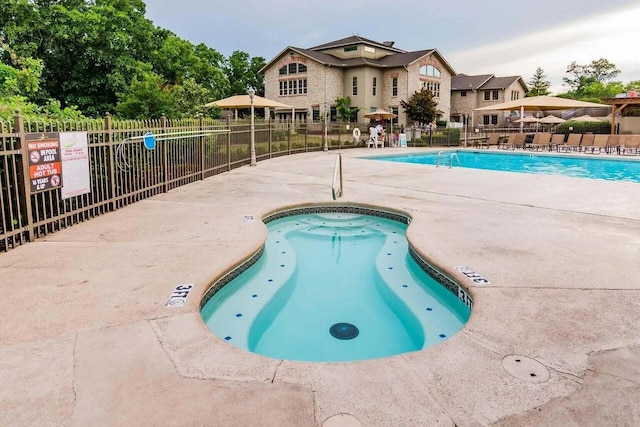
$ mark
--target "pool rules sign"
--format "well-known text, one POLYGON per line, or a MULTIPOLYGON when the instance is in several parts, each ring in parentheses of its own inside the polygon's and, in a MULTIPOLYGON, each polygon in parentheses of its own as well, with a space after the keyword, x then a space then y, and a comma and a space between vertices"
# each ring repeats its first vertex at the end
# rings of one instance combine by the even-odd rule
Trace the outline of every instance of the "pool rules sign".
POLYGON ((25 142, 27 146, 29 162, 29 175, 31 186, 31 191, 35 192, 62 187, 62 168, 60 144, 60 139, 58 133, 44 133, 34 134, 26 134, 25 142))

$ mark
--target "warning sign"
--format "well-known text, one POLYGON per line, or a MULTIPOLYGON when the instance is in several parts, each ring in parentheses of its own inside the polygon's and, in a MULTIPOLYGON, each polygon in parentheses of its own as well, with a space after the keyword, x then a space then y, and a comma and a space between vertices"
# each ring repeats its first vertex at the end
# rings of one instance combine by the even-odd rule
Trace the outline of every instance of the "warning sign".
POLYGON ((31 184, 31 191, 33 192, 57 188, 62 185, 62 168, 60 148, 60 142, 58 136, 51 137, 51 134, 42 135, 37 139, 33 139, 37 134, 27 134, 26 142, 29 158, 29 176, 31 184))

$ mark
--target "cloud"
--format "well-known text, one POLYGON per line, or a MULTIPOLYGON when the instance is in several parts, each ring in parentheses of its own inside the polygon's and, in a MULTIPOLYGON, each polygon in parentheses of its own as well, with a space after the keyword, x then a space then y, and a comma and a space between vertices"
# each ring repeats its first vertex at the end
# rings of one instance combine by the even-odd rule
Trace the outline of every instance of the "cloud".
POLYGON ((631 50, 633 40, 640 40, 640 27, 633 23, 640 22, 640 4, 634 6, 572 22, 547 30, 527 34, 477 48, 449 53, 442 52, 458 72, 468 74, 477 74, 492 73, 498 76, 521 75, 525 81, 529 81, 539 66, 543 69, 547 78, 552 84, 551 90, 555 93, 567 92, 568 87, 562 85, 562 77, 566 77, 566 67, 575 60, 578 64, 588 64, 594 60, 605 58, 615 65, 621 72, 618 80, 625 82, 640 79, 640 65, 635 54, 631 50))

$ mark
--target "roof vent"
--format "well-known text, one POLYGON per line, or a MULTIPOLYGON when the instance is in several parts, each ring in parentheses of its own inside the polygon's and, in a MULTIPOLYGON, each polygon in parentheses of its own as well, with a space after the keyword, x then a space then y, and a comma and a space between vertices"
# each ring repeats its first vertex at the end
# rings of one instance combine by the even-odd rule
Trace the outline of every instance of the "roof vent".
POLYGON ((394 41, 384 41, 382 44, 388 47, 392 47, 395 43, 394 41))

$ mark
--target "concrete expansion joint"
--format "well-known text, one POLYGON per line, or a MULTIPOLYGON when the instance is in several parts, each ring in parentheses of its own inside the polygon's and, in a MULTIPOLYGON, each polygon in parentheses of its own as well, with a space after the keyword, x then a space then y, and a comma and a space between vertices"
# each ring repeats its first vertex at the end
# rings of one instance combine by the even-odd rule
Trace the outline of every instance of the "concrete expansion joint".
POLYGON ((587 371, 592 373, 609 377, 621 381, 640 387, 640 382, 632 380, 632 379, 613 374, 606 372, 599 371, 594 369, 588 368, 587 371))
POLYGON ((183 375, 180 371, 176 362, 174 361, 169 352, 166 348, 165 343, 162 341, 160 331, 154 319, 149 319, 147 321, 152 329, 156 339, 160 347, 167 358, 171 363, 178 377, 183 378, 187 378, 187 376, 183 375))
POLYGON ((497 343, 486 338, 473 331, 468 330, 463 327, 462 332, 470 341, 495 355, 502 357, 506 353, 508 351, 497 343))
POLYGON ((270 383, 274 383, 279 369, 284 362, 284 360, 280 360, 278 364, 276 366, 274 370, 273 374, 271 378, 270 383))
POLYGON ((547 369, 553 373, 565 378, 581 386, 584 384, 584 377, 579 376, 574 374, 556 369, 547 365, 545 365, 547 369))
POLYGON ((76 354, 78 339, 78 334, 75 335, 75 336, 72 354, 73 356, 72 380, 72 384, 73 402, 72 406, 75 411, 75 407, 77 402, 76 378, 76 354))

